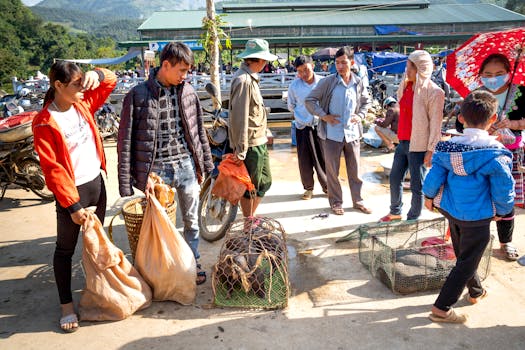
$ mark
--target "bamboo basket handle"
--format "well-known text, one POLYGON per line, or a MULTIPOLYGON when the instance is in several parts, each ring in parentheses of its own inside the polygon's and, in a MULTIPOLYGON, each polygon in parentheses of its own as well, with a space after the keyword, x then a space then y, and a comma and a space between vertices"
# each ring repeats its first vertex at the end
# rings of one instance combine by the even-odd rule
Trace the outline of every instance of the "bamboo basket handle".
POLYGON ((113 235, 112 236, 113 228, 113 220, 118 216, 122 214, 122 210, 119 210, 112 218, 109 225, 108 230, 108 237, 113 244, 114 244, 113 235))

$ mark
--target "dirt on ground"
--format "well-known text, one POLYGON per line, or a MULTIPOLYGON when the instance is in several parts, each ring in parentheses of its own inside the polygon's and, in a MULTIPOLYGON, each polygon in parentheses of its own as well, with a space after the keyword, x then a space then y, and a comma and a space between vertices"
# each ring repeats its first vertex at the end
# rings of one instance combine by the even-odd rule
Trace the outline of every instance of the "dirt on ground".
MULTIPOLYGON (((197 298, 192 306, 183 306, 174 302, 156 302, 125 320, 117 322, 82 322, 77 333, 65 334, 58 328, 59 306, 52 266, 56 226, 54 203, 45 203, 33 194, 20 189, 9 188, 0 204, 0 349, 200 349, 447 349, 523 349, 525 345, 525 267, 505 260, 495 238, 488 278, 483 283, 490 294, 474 307, 462 297, 456 305, 457 311, 469 314, 469 321, 464 325, 434 324, 428 318, 429 310, 437 295, 437 290, 403 295, 395 294, 369 272, 360 261, 358 238, 341 243, 335 242, 362 224, 375 222, 389 211, 389 188, 380 163, 388 162, 392 156, 366 146, 362 148, 361 168, 364 181, 363 196, 374 212, 369 216, 352 209, 346 176, 341 172, 345 198, 343 217, 331 214, 326 197, 317 183, 312 200, 301 200, 303 189, 298 176, 296 149, 291 147, 287 129, 274 129, 276 138, 271 150, 271 164, 274 182, 257 213, 276 219, 285 227, 287 237, 291 293, 287 308, 280 310, 250 310, 214 307, 210 274, 223 241, 200 243, 201 263, 208 273, 208 281, 197 288, 197 298)), ((128 199, 119 198, 116 174, 117 159, 115 142, 108 141, 105 148, 108 161, 107 182, 109 205, 105 223, 106 229, 111 219, 128 199)), ((74 298, 77 304, 85 281, 80 264, 81 247, 79 243, 73 262, 73 282, 74 298)), ((130 257, 123 217, 117 216, 112 224, 115 243, 130 257)), ((517 209, 514 240, 521 253, 525 255, 525 210, 517 209)), ((410 192, 404 192, 405 214, 410 202, 410 192)), ((424 211, 422 219, 437 218, 437 214, 424 211)), ((179 215, 177 223, 180 229, 182 221, 179 215)))

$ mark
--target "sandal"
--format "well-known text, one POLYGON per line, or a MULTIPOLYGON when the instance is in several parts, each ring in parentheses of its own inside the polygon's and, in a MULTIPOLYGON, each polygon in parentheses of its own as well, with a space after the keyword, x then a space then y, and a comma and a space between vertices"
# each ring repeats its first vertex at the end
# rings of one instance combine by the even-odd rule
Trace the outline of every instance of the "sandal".
POLYGON ((466 322, 467 320, 467 316, 462 314, 457 314, 454 309, 451 309, 450 313, 446 316, 445 317, 439 316, 433 313, 429 314, 429 319, 434 322, 447 323, 451 323, 462 324, 466 322))
POLYGON ((402 217, 401 215, 393 214, 390 213, 380 219, 379 222, 387 223, 390 222, 401 221, 402 217))
POLYGON ((335 215, 344 215, 344 210, 341 206, 335 205, 331 207, 331 209, 335 215))
POLYGON ((519 259, 519 254, 517 248, 509 242, 501 245, 501 249, 502 249, 504 253, 506 258, 511 261, 515 261, 519 259))
POLYGON ((468 298, 467 298, 470 304, 475 304, 479 302, 481 300, 485 298, 488 294, 486 289, 483 289, 483 291, 481 295, 477 297, 471 297, 469 294, 468 298))
POLYGON ((206 278, 206 273, 205 271, 201 269, 201 264, 197 264, 196 266, 197 270, 197 275, 196 284, 199 285, 200 285, 206 282, 207 276, 206 278))
POLYGON ((61 330, 65 332, 66 333, 72 333, 78 330, 79 327, 78 322, 78 318, 76 314, 73 313, 60 318, 60 322, 59 320, 61 330), (71 325, 71 328, 70 328, 66 326, 71 325), (72 325, 76 323, 76 327, 72 325))
POLYGON ((382 152, 387 154, 390 153, 394 152, 395 150, 395 148, 384 148, 383 147, 382 152))

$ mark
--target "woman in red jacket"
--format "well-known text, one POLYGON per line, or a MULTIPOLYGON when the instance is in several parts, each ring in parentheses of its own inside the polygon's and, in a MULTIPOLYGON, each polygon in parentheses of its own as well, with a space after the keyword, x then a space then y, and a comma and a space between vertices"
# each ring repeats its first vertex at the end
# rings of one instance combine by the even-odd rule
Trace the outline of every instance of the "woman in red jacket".
POLYGON ((103 223, 106 207, 106 192, 100 169, 105 170, 105 158, 101 139, 94 120, 94 114, 104 103, 116 84, 116 77, 110 70, 100 69, 83 73, 79 67, 73 63, 64 61, 56 61, 49 71, 50 86, 44 101, 44 107, 33 120, 34 143, 35 149, 39 155, 48 188, 54 193, 56 200, 57 226, 57 239, 53 262, 54 272, 60 299, 62 315, 59 326, 66 332, 72 332, 78 329, 78 319, 74 309, 71 290, 71 272, 72 258, 78 238, 80 226, 86 219, 86 207, 96 206, 96 214, 103 223))

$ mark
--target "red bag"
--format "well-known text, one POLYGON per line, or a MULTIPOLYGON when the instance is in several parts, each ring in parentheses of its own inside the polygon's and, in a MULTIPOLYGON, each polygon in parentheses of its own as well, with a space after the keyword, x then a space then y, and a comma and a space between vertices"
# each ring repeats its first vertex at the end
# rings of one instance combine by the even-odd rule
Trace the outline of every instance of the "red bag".
POLYGON ((233 205, 237 205, 239 201, 246 191, 254 192, 255 188, 245 165, 243 162, 237 163, 234 154, 225 154, 221 162, 218 167, 219 174, 212 189, 212 194, 225 199, 233 205))

